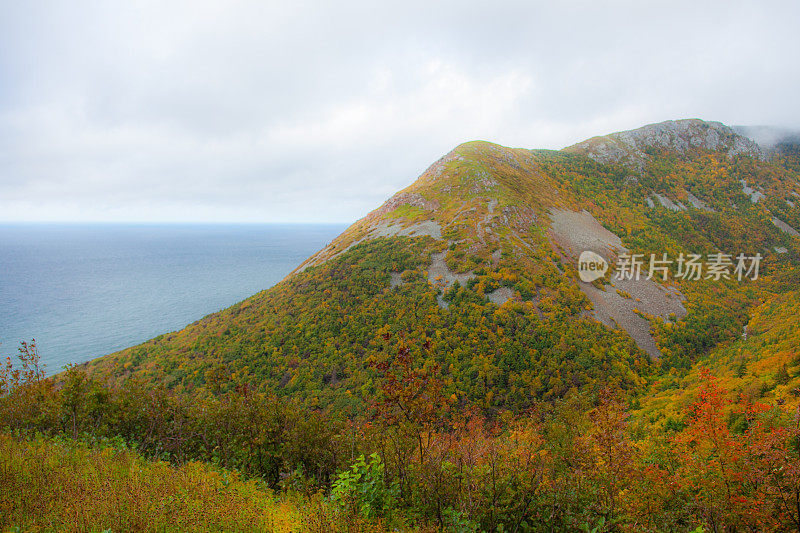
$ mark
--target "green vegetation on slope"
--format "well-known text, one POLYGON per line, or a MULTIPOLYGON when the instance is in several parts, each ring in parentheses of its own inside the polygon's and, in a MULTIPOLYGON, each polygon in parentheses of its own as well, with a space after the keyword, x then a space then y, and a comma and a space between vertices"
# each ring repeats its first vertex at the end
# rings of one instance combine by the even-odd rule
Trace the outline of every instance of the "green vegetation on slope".
POLYGON ((426 239, 396 239, 378 239, 361 244, 322 265, 308 269, 281 284, 219 314, 212 315, 181 331, 97 361, 97 370, 111 376, 129 373, 137 378, 179 383, 183 390, 214 386, 208 380, 216 380, 224 389, 246 381, 282 396, 303 398, 309 406, 334 404, 350 413, 375 395, 374 376, 370 363, 385 356, 384 333, 400 335, 412 345, 430 344, 435 361, 444 368, 448 394, 490 410, 526 407, 533 398, 559 397, 571 389, 611 385, 624 390, 641 386, 651 366, 627 336, 581 316, 586 301, 577 289, 563 286, 563 277, 532 278, 512 276, 500 282, 526 290, 549 289, 551 297, 539 299, 538 307, 522 301, 497 308, 482 293, 499 284, 493 272, 485 269, 465 287, 456 287, 445 296, 450 303, 448 310, 438 307, 436 293, 423 275, 426 239), (389 272, 404 272, 405 285, 390 289, 389 272))
POLYGON ((651 422, 672 420, 696 399, 702 373, 708 370, 717 377, 720 385, 730 392, 730 400, 738 403, 749 404, 757 402, 779 403, 788 407, 797 407, 800 402, 800 293, 794 291, 771 298, 751 312, 746 328, 736 341, 722 345, 703 357, 686 373, 671 372, 659 377, 642 397, 643 416, 648 416, 651 422))

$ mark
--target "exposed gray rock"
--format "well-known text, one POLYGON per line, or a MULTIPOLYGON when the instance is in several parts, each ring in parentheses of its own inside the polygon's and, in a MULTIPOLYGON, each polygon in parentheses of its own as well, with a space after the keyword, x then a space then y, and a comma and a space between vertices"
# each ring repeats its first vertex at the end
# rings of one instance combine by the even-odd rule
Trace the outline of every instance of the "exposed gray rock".
POLYGON ((506 302, 511 299, 514 295, 513 290, 507 287, 501 287, 487 294, 488 299, 492 302, 499 306, 503 305, 506 302))
POLYGON ((775 226, 782 230, 783 232, 796 237, 800 238, 800 233, 794 228, 788 224, 773 216, 771 220, 775 226))
POLYGON ((664 207, 673 211, 681 211, 686 210, 685 206, 679 202, 674 202, 669 198, 658 193, 654 193, 654 195, 660 204, 664 207))
POLYGON ((491 233, 491 229, 487 227, 490 223, 494 216, 495 209, 498 204, 498 200, 495 198, 490 198, 487 205, 487 213, 482 220, 478 221, 476 227, 476 231, 479 239, 485 243, 487 233, 491 233))
POLYGON ((747 195, 750 199, 752 203, 758 203, 759 200, 765 197, 763 193, 755 189, 748 186, 746 180, 740 180, 742 187, 743 193, 747 195))
POLYGON ((697 119, 686 119, 652 124, 633 130, 615 133, 602 137, 598 137, 576 144, 568 149, 575 151, 581 151, 594 160, 604 163, 619 163, 640 172, 650 158, 644 150, 649 147, 663 148, 684 154, 691 148, 700 148, 713 151, 725 151, 728 157, 739 155, 747 155, 764 159, 765 155, 755 142, 737 133, 731 128, 718 122, 708 122, 697 119))
POLYGON ((709 212, 713 212, 713 210, 705 204, 705 203, 690 192, 688 192, 688 199, 691 205, 695 208, 699 210, 709 212))
POLYGON ((502 249, 498 249, 493 252, 491 258, 492 256, 492 265, 493 267, 497 267, 500 263, 502 256, 502 249))
MULTIPOLYGON (((646 279, 648 273, 644 271, 640 279, 627 280, 614 280, 615 286, 606 285, 604 290, 590 283, 579 282, 579 287, 594 305, 591 316, 596 320, 610 327, 620 327, 632 337, 639 347, 653 357, 660 357, 660 353, 650 331, 650 322, 638 315, 637 311, 669 320, 672 314, 679 318, 686 314, 686 310, 682 303, 685 299, 677 289, 662 286, 652 280, 646 279), (616 292, 617 288, 629 294, 632 298, 624 298, 616 292)), ((585 211, 579 213, 566 210, 552 210, 551 215, 552 222, 551 231, 554 239, 574 260, 585 250, 590 250, 602 256, 610 265, 614 265, 616 255, 629 251, 622 245, 620 238, 605 228, 589 213, 585 211)))
POLYGON ((637 311, 670 320, 672 314, 677 318, 684 317, 687 311, 683 305, 684 297, 677 289, 661 286, 651 280, 647 280, 646 275, 637 280, 614 280, 615 286, 605 284, 604 291, 588 283, 580 282, 580 288, 593 304, 593 318, 610 327, 619 327, 628 333, 640 348, 652 357, 659 358, 661 354, 650 331, 650 322, 639 315, 637 311), (632 298, 626 298, 619 294, 616 289, 630 294, 632 298))
POLYGON ((427 211, 436 211, 439 207, 439 203, 435 200, 428 200, 418 193, 403 193, 402 192, 394 195, 375 211, 379 217, 394 210, 404 205, 411 205, 427 211))
POLYGON ((531 225, 537 224, 537 216, 533 209, 529 207, 523 208, 516 206, 504 206, 499 214, 501 224, 514 230, 524 232, 529 230, 531 225))
POLYGON ((745 155, 754 156, 764 160, 764 152, 754 143, 749 139, 739 136, 734 138, 732 146, 729 148, 727 153, 728 157, 734 157, 738 155, 745 155))
MULTIPOLYGON (((428 281, 435 287, 440 288, 443 292, 450 288, 458 281, 460 285, 464 285, 471 279, 475 277, 472 271, 460 274, 452 272, 445 261, 446 252, 431 254, 432 262, 428 269, 428 281)), ((440 295, 436 298, 439 306, 446 309, 450 305, 440 295)))
POLYGON ((484 170, 470 172, 470 179, 471 185, 470 190, 470 194, 480 194, 494 189, 497 185, 497 181, 492 177, 490 173, 484 170))
POLYGON ((435 220, 428 220, 407 225, 404 225, 402 220, 382 220, 369 231, 366 237, 353 245, 366 240, 380 237, 403 236, 429 236, 437 240, 442 240, 441 227, 435 220))
POLYGON ((551 231, 557 243, 563 247, 567 252, 576 257, 584 251, 589 250, 593 251, 608 259, 611 255, 615 255, 624 249, 620 238, 605 228, 587 211, 578 212, 562 209, 555 209, 550 211, 551 225, 551 231))

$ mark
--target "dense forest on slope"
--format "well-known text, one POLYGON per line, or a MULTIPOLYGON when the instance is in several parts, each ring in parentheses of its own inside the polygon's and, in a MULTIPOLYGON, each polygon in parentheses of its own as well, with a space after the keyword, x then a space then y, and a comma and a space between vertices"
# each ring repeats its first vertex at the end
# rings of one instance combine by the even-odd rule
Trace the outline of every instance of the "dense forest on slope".
POLYGON ((225 390, 247 381, 282 396, 305 398, 309 406, 331 404, 356 409, 375 394, 373 363, 386 357, 384 334, 400 335, 411 345, 429 344, 431 354, 414 353, 419 358, 443 367, 448 395, 487 408, 525 408, 534 397, 559 397, 571 388, 602 384, 627 389, 642 385, 641 375, 650 372, 650 364, 624 335, 580 315, 586 304, 576 290, 564 292, 537 307, 523 302, 500 308, 483 296, 489 286, 534 283, 511 275, 497 281, 490 273, 476 276, 467 286, 451 288, 443 297, 449 304, 447 311, 437 306, 436 293, 422 274, 422 249, 428 240, 404 238, 396 242, 380 239, 365 243, 320 266, 300 274, 280 286, 179 332, 124 353, 117 363, 138 377, 169 375, 187 390, 212 382, 225 390), (389 272, 402 271, 406 284, 397 288, 389 288, 389 272))

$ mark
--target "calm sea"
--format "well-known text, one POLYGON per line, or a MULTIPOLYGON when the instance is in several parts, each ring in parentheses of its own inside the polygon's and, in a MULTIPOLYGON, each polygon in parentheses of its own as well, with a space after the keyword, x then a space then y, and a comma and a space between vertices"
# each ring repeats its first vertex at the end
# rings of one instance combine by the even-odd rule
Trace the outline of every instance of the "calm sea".
POLYGON ((49 373, 58 372, 65 364, 78 363, 142 342, 160 334, 176 330, 208 314, 225 308, 277 283, 307 257, 323 247, 344 229, 344 225, 146 225, 0 224, 0 356, 15 354, 20 341, 35 338, 49 373))

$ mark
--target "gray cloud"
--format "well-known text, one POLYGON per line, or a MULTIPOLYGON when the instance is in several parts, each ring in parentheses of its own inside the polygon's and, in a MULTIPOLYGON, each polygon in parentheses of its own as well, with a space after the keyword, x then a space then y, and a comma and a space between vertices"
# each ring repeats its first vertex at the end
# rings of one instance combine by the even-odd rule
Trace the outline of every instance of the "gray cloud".
POLYGON ((413 180, 431 162, 460 142, 478 138, 513 146, 559 148, 591 136, 672 118, 697 117, 737 124, 772 124, 795 128, 800 122, 800 106, 796 101, 800 72, 795 57, 800 40, 795 26, 800 10, 796 2, 697 2, 572 1, 560 2, 402 2, 386 4, 371 2, 312 3, 308 2, 11 2, 0 4, 0 220, 352 221, 413 180))

